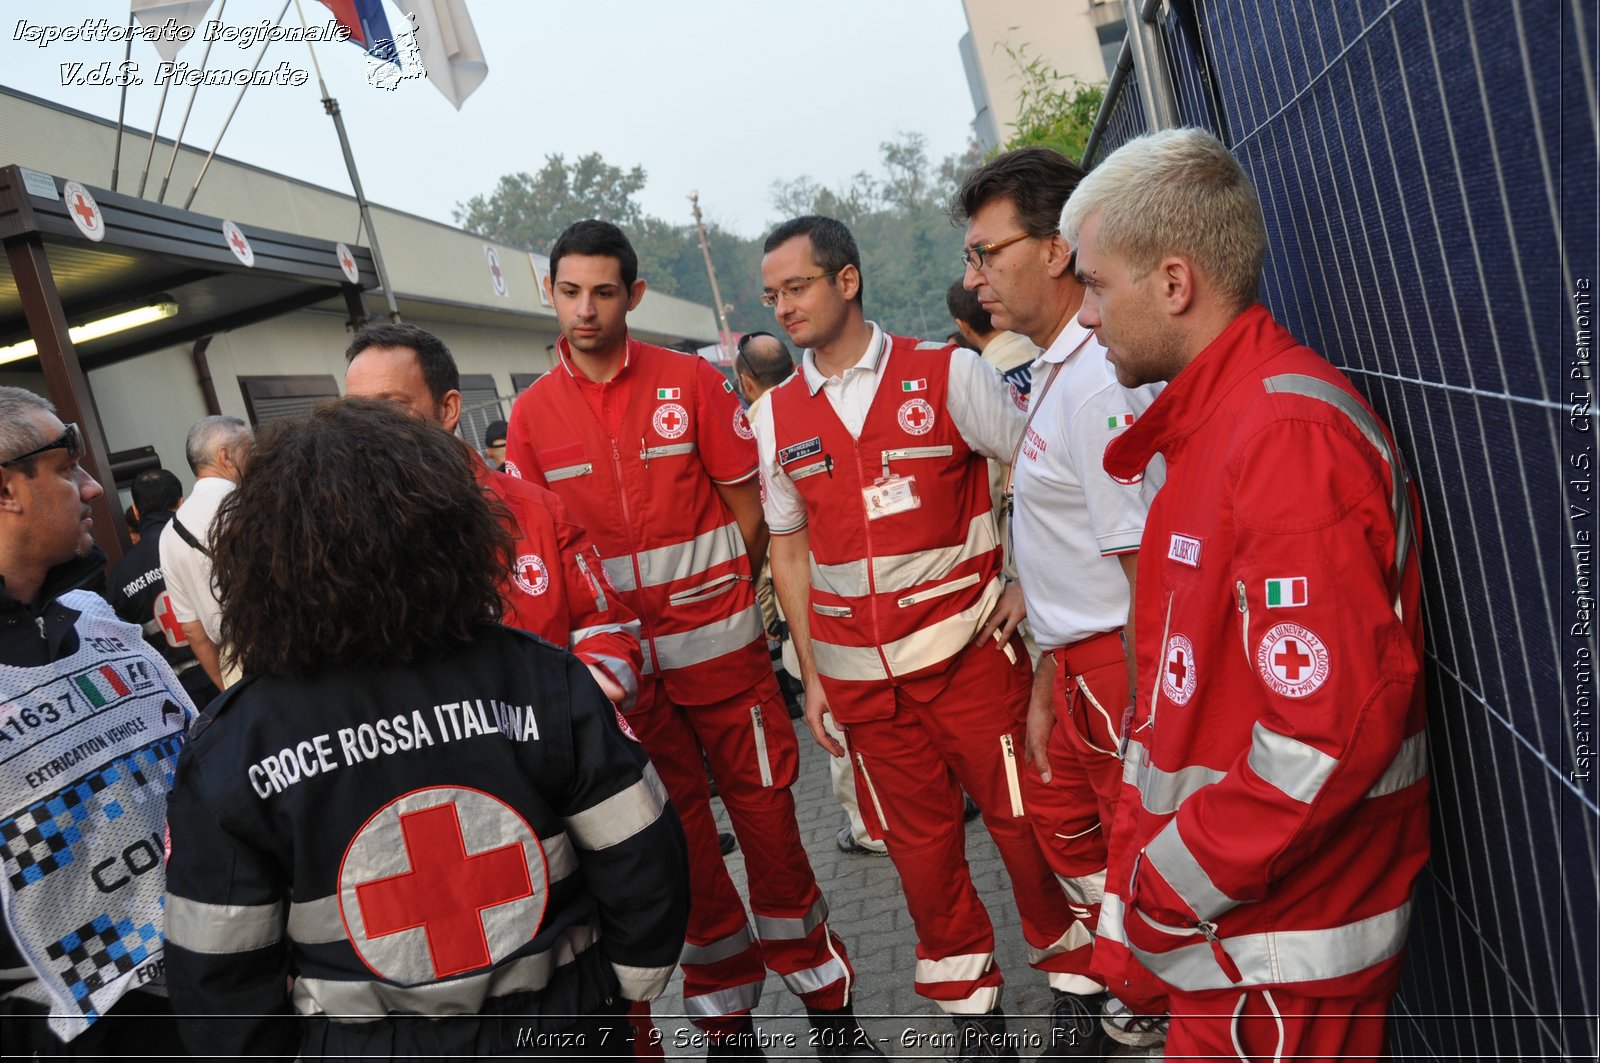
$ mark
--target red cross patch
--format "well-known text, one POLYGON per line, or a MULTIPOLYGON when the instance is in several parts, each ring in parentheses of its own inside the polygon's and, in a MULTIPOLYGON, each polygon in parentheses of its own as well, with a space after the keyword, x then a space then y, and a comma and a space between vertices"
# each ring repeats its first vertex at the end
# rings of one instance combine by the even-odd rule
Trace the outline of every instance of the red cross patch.
POLYGON ((164 592, 157 597, 153 609, 153 617, 159 625, 169 647, 180 648, 188 645, 188 641, 173 611, 173 606, 169 595, 164 592))
POLYGON ((688 429, 688 415, 686 409, 679 403, 670 402, 658 406, 653 415, 652 422, 655 431, 665 439, 675 439, 684 435, 688 429))
POLYGON ((223 220, 222 231, 228 246, 240 263, 247 267, 253 267, 255 260, 253 249, 240 228, 230 220, 223 220))
POLYGON ((902 429, 911 435, 923 435, 932 430, 935 419, 934 408, 924 399, 916 398, 902 404, 898 412, 898 421, 902 429))
POLYGON ((357 263, 350 249, 341 242, 336 245, 336 256, 343 274, 351 284, 358 284, 360 279, 357 263))
POLYGON ((740 438, 750 440, 754 438, 753 431, 749 423, 745 410, 741 408, 735 408, 733 416, 733 429, 740 438))
POLYGON ((1193 696, 1197 683, 1193 645, 1187 637, 1180 634, 1172 634, 1168 640, 1162 666, 1161 683, 1162 691, 1172 703, 1180 706, 1186 704, 1193 696))
POLYGON ((520 470, 512 460, 508 459, 504 462, 502 471, 509 475, 519 479, 524 479, 523 475, 520 470))
POLYGON ((1269 687, 1284 697, 1305 698, 1322 686, 1330 674, 1330 656, 1327 647, 1315 633, 1301 625, 1281 622, 1268 630, 1260 644, 1257 655, 1258 670, 1269 687))
POLYGON ((66 181, 63 187, 63 201, 75 226, 84 236, 93 241, 98 242, 103 240, 105 233, 104 219, 99 207, 88 189, 77 181, 66 181))
POLYGON ((537 834, 515 809, 490 794, 467 788, 436 787, 407 794, 382 807, 368 819, 348 845, 339 870, 339 904, 347 936, 364 963, 378 976, 403 985, 416 985, 491 966, 521 947, 538 932, 548 899, 548 864, 537 834))
POLYGON ((541 596, 548 589, 549 583, 548 569, 545 563, 539 556, 532 554, 524 554, 517 558, 512 571, 513 581, 522 591, 531 596, 541 596))

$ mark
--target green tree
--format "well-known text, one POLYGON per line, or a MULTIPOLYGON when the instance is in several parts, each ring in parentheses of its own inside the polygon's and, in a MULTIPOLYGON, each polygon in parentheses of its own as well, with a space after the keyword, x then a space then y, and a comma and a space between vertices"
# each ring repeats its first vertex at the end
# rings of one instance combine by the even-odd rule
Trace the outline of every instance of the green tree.
POLYGON ((1027 44, 1013 48, 1006 44, 1005 49, 1018 68, 1018 113, 1012 137, 1003 145, 1002 151, 1036 145, 1053 148, 1075 161, 1081 161, 1104 97, 1104 83, 1090 83, 1062 74, 1041 57, 1027 55, 1027 44))
POLYGON ((541 253, 546 252, 562 230, 573 221, 595 217, 630 229, 640 222, 642 213, 634 197, 646 184, 646 172, 638 165, 626 171, 606 163, 597 152, 580 156, 569 168, 562 154, 547 154, 545 164, 534 174, 522 172, 502 176, 491 194, 472 197, 452 211, 458 225, 502 243, 541 253))

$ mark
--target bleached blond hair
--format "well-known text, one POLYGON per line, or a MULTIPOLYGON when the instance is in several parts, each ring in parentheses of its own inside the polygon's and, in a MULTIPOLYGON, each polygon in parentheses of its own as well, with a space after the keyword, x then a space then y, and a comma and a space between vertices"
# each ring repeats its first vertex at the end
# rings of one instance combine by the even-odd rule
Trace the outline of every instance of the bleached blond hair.
POLYGON ((1168 255, 1184 255, 1241 309, 1255 301, 1266 252, 1266 230, 1257 192, 1236 159, 1217 138, 1198 128, 1177 128, 1136 137, 1116 149, 1084 177, 1063 208, 1060 229, 1067 241, 1076 247, 1083 224, 1092 215, 1100 215, 1099 241, 1103 250, 1124 257, 1136 277, 1152 270, 1168 255))

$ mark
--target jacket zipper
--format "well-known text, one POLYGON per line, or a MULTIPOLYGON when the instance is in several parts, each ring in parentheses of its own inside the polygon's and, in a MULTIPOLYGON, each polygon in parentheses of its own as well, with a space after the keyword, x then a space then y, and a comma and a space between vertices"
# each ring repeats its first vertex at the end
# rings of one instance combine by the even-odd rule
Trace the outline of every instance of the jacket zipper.
MULTIPOLYGON (((624 529, 633 529, 633 524, 626 496, 626 489, 620 455, 620 448, 616 439, 611 437, 614 469, 622 512, 624 529)), ((639 565, 638 554, 630 533, 628 535, 629 557, 634 576, 634 587, 643 592, 642 572, 639 565)), ((646 635, 644 640, 648 645, 649 657, 646 663, 646 670, 652 670, 649 666, 658 663, 659 659, 657 655, 652 627, 651 633, 646 635)))
MULTIPOLYGON (((890 668, 885 651, 878 614, 876 583, 873 571, 872 558, 876 556, 872 541, 871 528, 872 522, 866 518, 865 510, 861 509, 859 519, 863 521, 866 543, 866 550, 869 612, 872 628, 873 643, 887 676, 894 678, 894 671, 890 668)), ((856 461, 859 484, 864 487, 866 482, 859 440, 853 440, 853 450, 856 461)))
POLYGON ((752 707, 751 714, 754 730, 755 743, 762 785, 769 788, 773 786, 773 778, 770 764, 762 711, 760 704, 752 707))
POLYGON ((1249 641, 1249 609, 1245 582, 1239 579, 1236 583, 1237 603, 1238 610, 1241 615, 1241 636, 1245 659, 1247 667, 1252 665, 1249 641))
POLYGON ((607 601, 600 584, 590 569, 583 552, 574 553, 576 563, 589 585, 595 597, 597 611, 603 613, 607 611, 607 601))
POLYGON ((884 834, 888 834, 890 830, 877 794, 865 764, 863 756, 859 753, 855 753, 855 760, 863 781, 864 781, 881 829, 884 834))
POLYGON ((1004 759, 1004 765, 1013 818, 1019 818, 1025 815, 1022 798, 1014 743, 1011 734, 1004 734, 1000 738, 1004 759))

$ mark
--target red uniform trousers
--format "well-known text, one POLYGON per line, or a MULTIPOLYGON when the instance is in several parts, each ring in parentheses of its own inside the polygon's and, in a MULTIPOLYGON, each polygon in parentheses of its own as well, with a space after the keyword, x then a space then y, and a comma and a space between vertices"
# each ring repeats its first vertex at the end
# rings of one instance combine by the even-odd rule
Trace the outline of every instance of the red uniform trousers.
POLYGON ((1032 670, 1021 639, 1012 639, 1015 664, 993 644, 964 650, 953 666, 949 684, 929 702, 919 702, 896 686, 893 717, 846 725, 850 749, 857 759, 857 786, 862 818, 883 838, 899 875, 918 938, 915 990, 951 1013, 975 1015, 997 1006, 1003 977, 994 959, 993 926, 971 880, 965 853, 962 789, 974 798, 1007 868, 1032 966, 1047 972, 1062 972, 1074 919, 1042 853, 1025 812, 1020 778, 1024 771, 1024 717, 1032 670))
POLYGON ((1170 997, 1171 1015, 1165 1059, 1220 1059, 1250 1063, 1287 1063, 1291 1061, 1335 1061, 1350 1063, 1383 1058, 1389 999, 1315 998, 1296 996, 1281 988, 1255 989, 1192 993, 1173 993, 1170 997))
POLYGON ((713 705, 679 706, 670 700, 661 684, 647 675, 635 709, 626 716, 660 775, 682 823, 690 856, 691 908, 683 958, 685 1014, 711 1034, 729 1033, 759 1001, 769 966, 808 1007, 835 1009, 846 1004, 855 977, 843 943, 827 926, 827 909, 800 837, 791 790, 798 771, 798 744, 775 676, 769 670, 753 690, 713 705), (755 934, 719 849, 702 750, 743 851, 755 934))
POLYGON ((1105 987, 1090 969, 1095 929, 1105 885, 1108 835, 1123 775, 1118 752, 1122 712, 1129 700, 1125 657, 1120 630, 1084 639, 1067 647, 1049 651, 1056 663, 1052 702, 1056 718, 1047 749, 1053 778, 1047 784, 1030 767, 1024 774, 1027 806, 1043 855, 1065 891, 1076 922, 1063 973, 1049 978, 1052 988, 1082 994, 1097 993, 1105 987))

